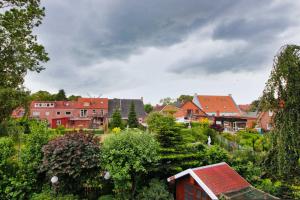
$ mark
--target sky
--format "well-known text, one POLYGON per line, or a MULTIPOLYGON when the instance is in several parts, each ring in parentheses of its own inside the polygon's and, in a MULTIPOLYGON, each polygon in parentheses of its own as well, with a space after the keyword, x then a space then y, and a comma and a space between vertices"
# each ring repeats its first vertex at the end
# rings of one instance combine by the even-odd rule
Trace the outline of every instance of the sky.
POLYGON ((43 0, 42 4, 46 10, 46 15, 41 26, 35 30, 40 43, 44 45, 50 57, 50 61, 44 65, 46 69, 40 73, 29 73, 26 77, 25 86, 33 92, 44 90, 54 93, 63 88, 68 95, 74 94, 89 97, 130 98, 143 98, 145 103, 157 104, 164 97, 175 98, 182 94, 225 95, 232 94, 238 104, 250 103, 261 95, 272 68, 273 59, 283 45, 290 44, 300 44, 300 1, 290 0, 283 1, 279 0, 221 0, 215 1, 205 0, 77 0, 43 0))

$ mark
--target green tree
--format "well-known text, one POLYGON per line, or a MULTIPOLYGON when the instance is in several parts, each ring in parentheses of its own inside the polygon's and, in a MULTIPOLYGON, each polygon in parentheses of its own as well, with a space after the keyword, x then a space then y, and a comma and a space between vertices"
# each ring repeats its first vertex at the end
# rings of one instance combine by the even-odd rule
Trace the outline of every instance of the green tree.
POLYGON ((96 176, 100 171, 100 148, 99 141, 92 134, 78 133, 69 133, 50 141, 48 144, 43 147, 43 162, 41 166, 41 170, 47 173, 48 177, 51 177, 55 175, 59 177, 59 183, 60 190, 64 193, 77 193, 82 188, 84 183, 90 179, 96 176))
POLYGON ((149 114, 149 113, 153 111, 153 106, 150 104, 145 104, 144 106, 145 112, 149 114))
POLYGON ((142 175, 147 173, 152 166, 158 161, 158 149, 159 145, 153 136, 149 134, 143 132, 139 132, 132 130, 130 131, 112 135, 105 139, 102 148, 102 162, 104 169, 110 173, 113 180, 114 181, 115 191, 121 198, 126 199, 134 199, 135 194, 138 180, 140 179, 142 175), (126 196, 127 193, 130 196, 126 196))
POLYGON ((265 162, 265 168, 271 175, 275 175, 289 181, 291 181, 300 177, 300 167, 298 163, 300 155, 300 116, 300 46, 292 45, 288 45, 283 47, 277 56, 275 57, 272 72, 264 90, 261 104, 264 110, 270 110, 274 112, 273 123, 274 128, 271 134, 271 148, 267 159, 265 162))
POLYGON ((115 109, 113 113, 112 118, 110 122, 110 125, 111 129, 116 128, 116 127, 123 128, 123 125, 120 111, 119 109, 115 109))
POLYGON ((59 101, 63 101, 67 100, 67 99, 64 89, 60 89, 56 95, 55 98, 55 100, 59 101))
POLYGON ((250 108, 249 111, 254 112, 259 110, 259 108, 260 100, 256 100, 252 101, 252 103, 250 104, 250 108))
POLYGON ((131 104, 130 109, 128 116, 128 124, 129 128, 137 128, 138 126, 138 122, 136 114, 134 102, 132 100, 131 104))
POLYGON ((174 101, 171 97, 168 97, 161 99, 160 102, 162 105, 165 105, 174 103, 174 101))
POLYGON ((12 110, 22 104, 19 97, 23 97, 26 92, 22 87, 24 81, 24 77, 28 70, 33 71, 40 72, 43 68, 42 64, 49 60, 43 46, 37 43, 37 37, 33 33, 33 29, 39 26, 44 15, 44 9, 40 7, 40 0, 2 0, 0 3, 0 78, 0 114, 1 112, 0 123, 4 120, 11 114, 12 110))
POLYGON ((189 95, 180 95, 177 99, 177 101, 181 102, 181 103, 189 101, 192 101, 193 100, 193 96, 189 95))
POLYGON ((40 90, 40 91, 34 93, 30 95, 30 99, 36 101, 51 101, 55 100, 55 96, 48 92, 49 91, 44 91, 40 90))
POLYGON ((77 101, 78 98, 81 98, 81 96, 77 95, 79 96, 75 95, 70 95, 68 98, 69 101, 77 101))

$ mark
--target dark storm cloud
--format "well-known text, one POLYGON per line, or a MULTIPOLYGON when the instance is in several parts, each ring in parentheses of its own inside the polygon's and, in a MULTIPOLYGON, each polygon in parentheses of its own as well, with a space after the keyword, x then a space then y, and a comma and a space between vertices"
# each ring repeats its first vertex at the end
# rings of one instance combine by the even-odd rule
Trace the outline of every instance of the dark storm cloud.
MULTIPOLYGON (((217 41, 224 41, 224 49, 228 48, 229 52, 222 54, 218 51, 215 55, 201 56, 208 50, 204 48, 186 57, 175 54, 177 61, 169 66, 157 66, 155 73, 196 74, 197 72, 218 73, 229 71, 257 70, 261 68, 261 64, 272 57, 281 44, 277 37, 286 29, 299 23, 292 19, 300 7, 293 5, 293 1, 229 0, 211 1, 207 0, 93 0, 50 0, 42 2, 46 9, 46 16, 41 27, 37 29, 39 38, 49 52, 50 60, 46 66, 46 71, 41 74, 42 81, 56 88, 70 88, 70 90, 78 90, 85 87, 96 90, 103 88, 104 92, 133 85, 129 82, 140 74, 130 73, 119 66, 114 65, 110 66, 110 62, 119 61, 127 62, 131 55, 142 55, 145 49, 152 47, 159 49, 166 48, 187 41, 190 36, 195 36, 201 30, 211 29, 210 33, 204 37, 200 36, 195 43, 206 40, 217 41), (244 45, 232 47, 230 42, 242 41, 244 45)), ((222 44, 213 44, 209 48, 213 49, 222 44)), ((146 62, 142 67, 152 68, 146 62)), ((130 63, 125 68, 130 69, 130 63)))

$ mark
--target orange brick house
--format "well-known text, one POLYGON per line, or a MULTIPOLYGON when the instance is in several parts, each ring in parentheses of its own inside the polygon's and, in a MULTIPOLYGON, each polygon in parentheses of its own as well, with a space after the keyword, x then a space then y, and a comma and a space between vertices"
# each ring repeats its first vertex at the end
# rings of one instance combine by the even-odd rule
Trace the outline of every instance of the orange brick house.
POLYGON ((269 131, 273 128, 273 124, 272 122, 274 113, 271 111, 263 111, 259 113, 257 120, 257 128, 260 128, 265 131, 269 131))
POLYGON ((191 101, 187 101, 180 105, 176 113, 174 113, 174 116, 178 122, 193 121, 199 121, 200 119, 207 118, 208 116, 205 112, 194 103, 191 101))
POLYGON ((248 115, 244 112, 242 112, 239 106, 235 102, 231 94, 225 96, 213 95, 199 95, 195 94, 193 99, 193 103, 203 110, 208 116, 213 118, 214 123, 223 127, 224 131, 233 132, 237 131, 241 129, 250 128, 255 120, 256 122, 256 116, 252 116, 248 115))

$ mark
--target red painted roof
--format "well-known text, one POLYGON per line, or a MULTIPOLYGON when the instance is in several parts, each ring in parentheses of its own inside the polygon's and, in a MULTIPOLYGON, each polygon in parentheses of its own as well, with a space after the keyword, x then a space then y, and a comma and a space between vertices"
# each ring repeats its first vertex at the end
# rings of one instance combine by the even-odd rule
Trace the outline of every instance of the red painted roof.
POLYGON ((250 184, 226 163, 219 163, 219 164, 193 169, 194 172, 215 195, 219 195, 220 194, 239 190, 250 186, 250 184))
POLYGON ((202 95, 198 95, 198 99, 201 105, 202 110, 206 112, 207 113, 213 112, 218 113, 218 112, 236 113, 240 113, 240 112, 232 97, 230 96, 216 96, 202 95))

